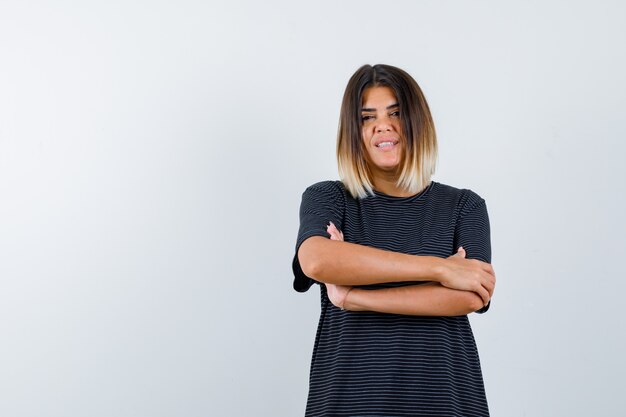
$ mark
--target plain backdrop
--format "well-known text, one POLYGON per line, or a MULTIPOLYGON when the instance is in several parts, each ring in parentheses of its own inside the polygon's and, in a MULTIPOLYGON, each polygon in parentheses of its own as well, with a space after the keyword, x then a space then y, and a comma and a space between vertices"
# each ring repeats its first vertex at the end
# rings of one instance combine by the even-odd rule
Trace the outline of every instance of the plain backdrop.
POLYGON ((621 1, 263 1, 0 1, 0 415, 10 417, 303 416, 308 386, 308 371, 319 312, 319 291, 293 292, 291 263, 294 251, 301 194, 310 183, 336 178, 335 145, 340 100, 349 77, 362 64, 388 63, 409 71, 423 88, 437 125, 440 151, 436 181, 474 190, 487 201, 492 231, 493 263, 499 281, 489 313, 471 316, 492 416, 616 416, 626 408, 625 395, 624 254, 626 67, 626 7, 621 1))

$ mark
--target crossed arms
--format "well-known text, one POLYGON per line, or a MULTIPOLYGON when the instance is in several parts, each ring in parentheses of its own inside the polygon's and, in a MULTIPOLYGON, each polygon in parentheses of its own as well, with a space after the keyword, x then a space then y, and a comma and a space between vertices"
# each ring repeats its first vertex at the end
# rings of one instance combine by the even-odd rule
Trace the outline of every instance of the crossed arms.
POLYGON ((306 275, 326 285, 329 298, 335 306, 352 311, 373 311, 398 314, 432 316, 454 316, 467 314, 480 309, 490 301, 495 287, 495 272, 489 263, 465 258, 465 252, 461 247, 455 255, 445 258, 429 256, 419 256, 383 250, 363 245, 343 241, 343 234, 332 223, 327 229, 331 239, 313 235, 301 244, 297 254, 302 270, 306 275), (402 281, 429 281, 420 285, 409 285, 404 287, 369 290, 359 289, 352 286, 402 281))

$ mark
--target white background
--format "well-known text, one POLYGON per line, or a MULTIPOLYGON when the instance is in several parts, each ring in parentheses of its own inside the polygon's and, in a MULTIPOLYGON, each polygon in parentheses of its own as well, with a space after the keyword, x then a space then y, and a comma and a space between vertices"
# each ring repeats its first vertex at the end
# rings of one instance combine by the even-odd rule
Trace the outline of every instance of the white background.
POLYGON ((626 408, 623 379, 626 370, 623 310, 624 277, 625 138, 626 6, 620 1, 431 1, 243 2, 171 1, 34 2, 0 1, 0 416, 302 416, 307 394, 308 370, 319 311, 319 292, 294 293, 291 270, 301 193, 313 182, 337 178, 334 150, 340 100, 349 77, 362 64, 388 63, 406 69, 421 85, 429 101, 439 134, 440 158, 435 180, 477 192, 487 201, 492 227, 493 263, 499 282, 489 313, 470 316, 479 349, 491 411, 494 416, 616 416, 626 408))

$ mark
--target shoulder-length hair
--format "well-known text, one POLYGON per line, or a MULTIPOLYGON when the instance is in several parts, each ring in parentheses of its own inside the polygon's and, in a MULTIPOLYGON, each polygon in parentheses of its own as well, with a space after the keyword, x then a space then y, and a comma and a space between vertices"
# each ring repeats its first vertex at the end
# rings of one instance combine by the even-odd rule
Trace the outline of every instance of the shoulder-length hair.
POLYGON ((364 198, 373 194, 372 176, 366 161, 366 152, 362 137, 362 122, 361 115, 364 91, 370 87, 385 86, 392 90, 399 104, 401 128, 401 134, 405 144, 399 167, 400 174, 396 185, 412 194, 416 194, 428 186, 435 170, 437 155, 437 143, 434 125, 428 104, 418 84, 408 73, 396 67, 380 64, 362 66, 353 74, 348 83, 343 97, 340 115, 337 144, 337 158, 340 179, 354 198, 364 198))

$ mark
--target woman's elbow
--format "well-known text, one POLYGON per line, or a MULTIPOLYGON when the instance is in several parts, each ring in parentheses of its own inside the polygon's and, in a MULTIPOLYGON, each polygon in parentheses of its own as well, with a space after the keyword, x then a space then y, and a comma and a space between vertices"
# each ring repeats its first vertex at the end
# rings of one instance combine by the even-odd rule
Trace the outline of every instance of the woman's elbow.
POLYGON ((299 262, 302 270, 306 276, 314 279, 319 280, 319 272, 322 268, 318 259, 298 255, 299 262))
POLYGON ((317 250, 317 240, 326 239, 318 236, 314 236, 307 239, 301 244, 297 255, 300 266, 305 275, 314 279, 319 280, 319 276, 323 268, 322 262, 323 258, 319 254, 317 250))

